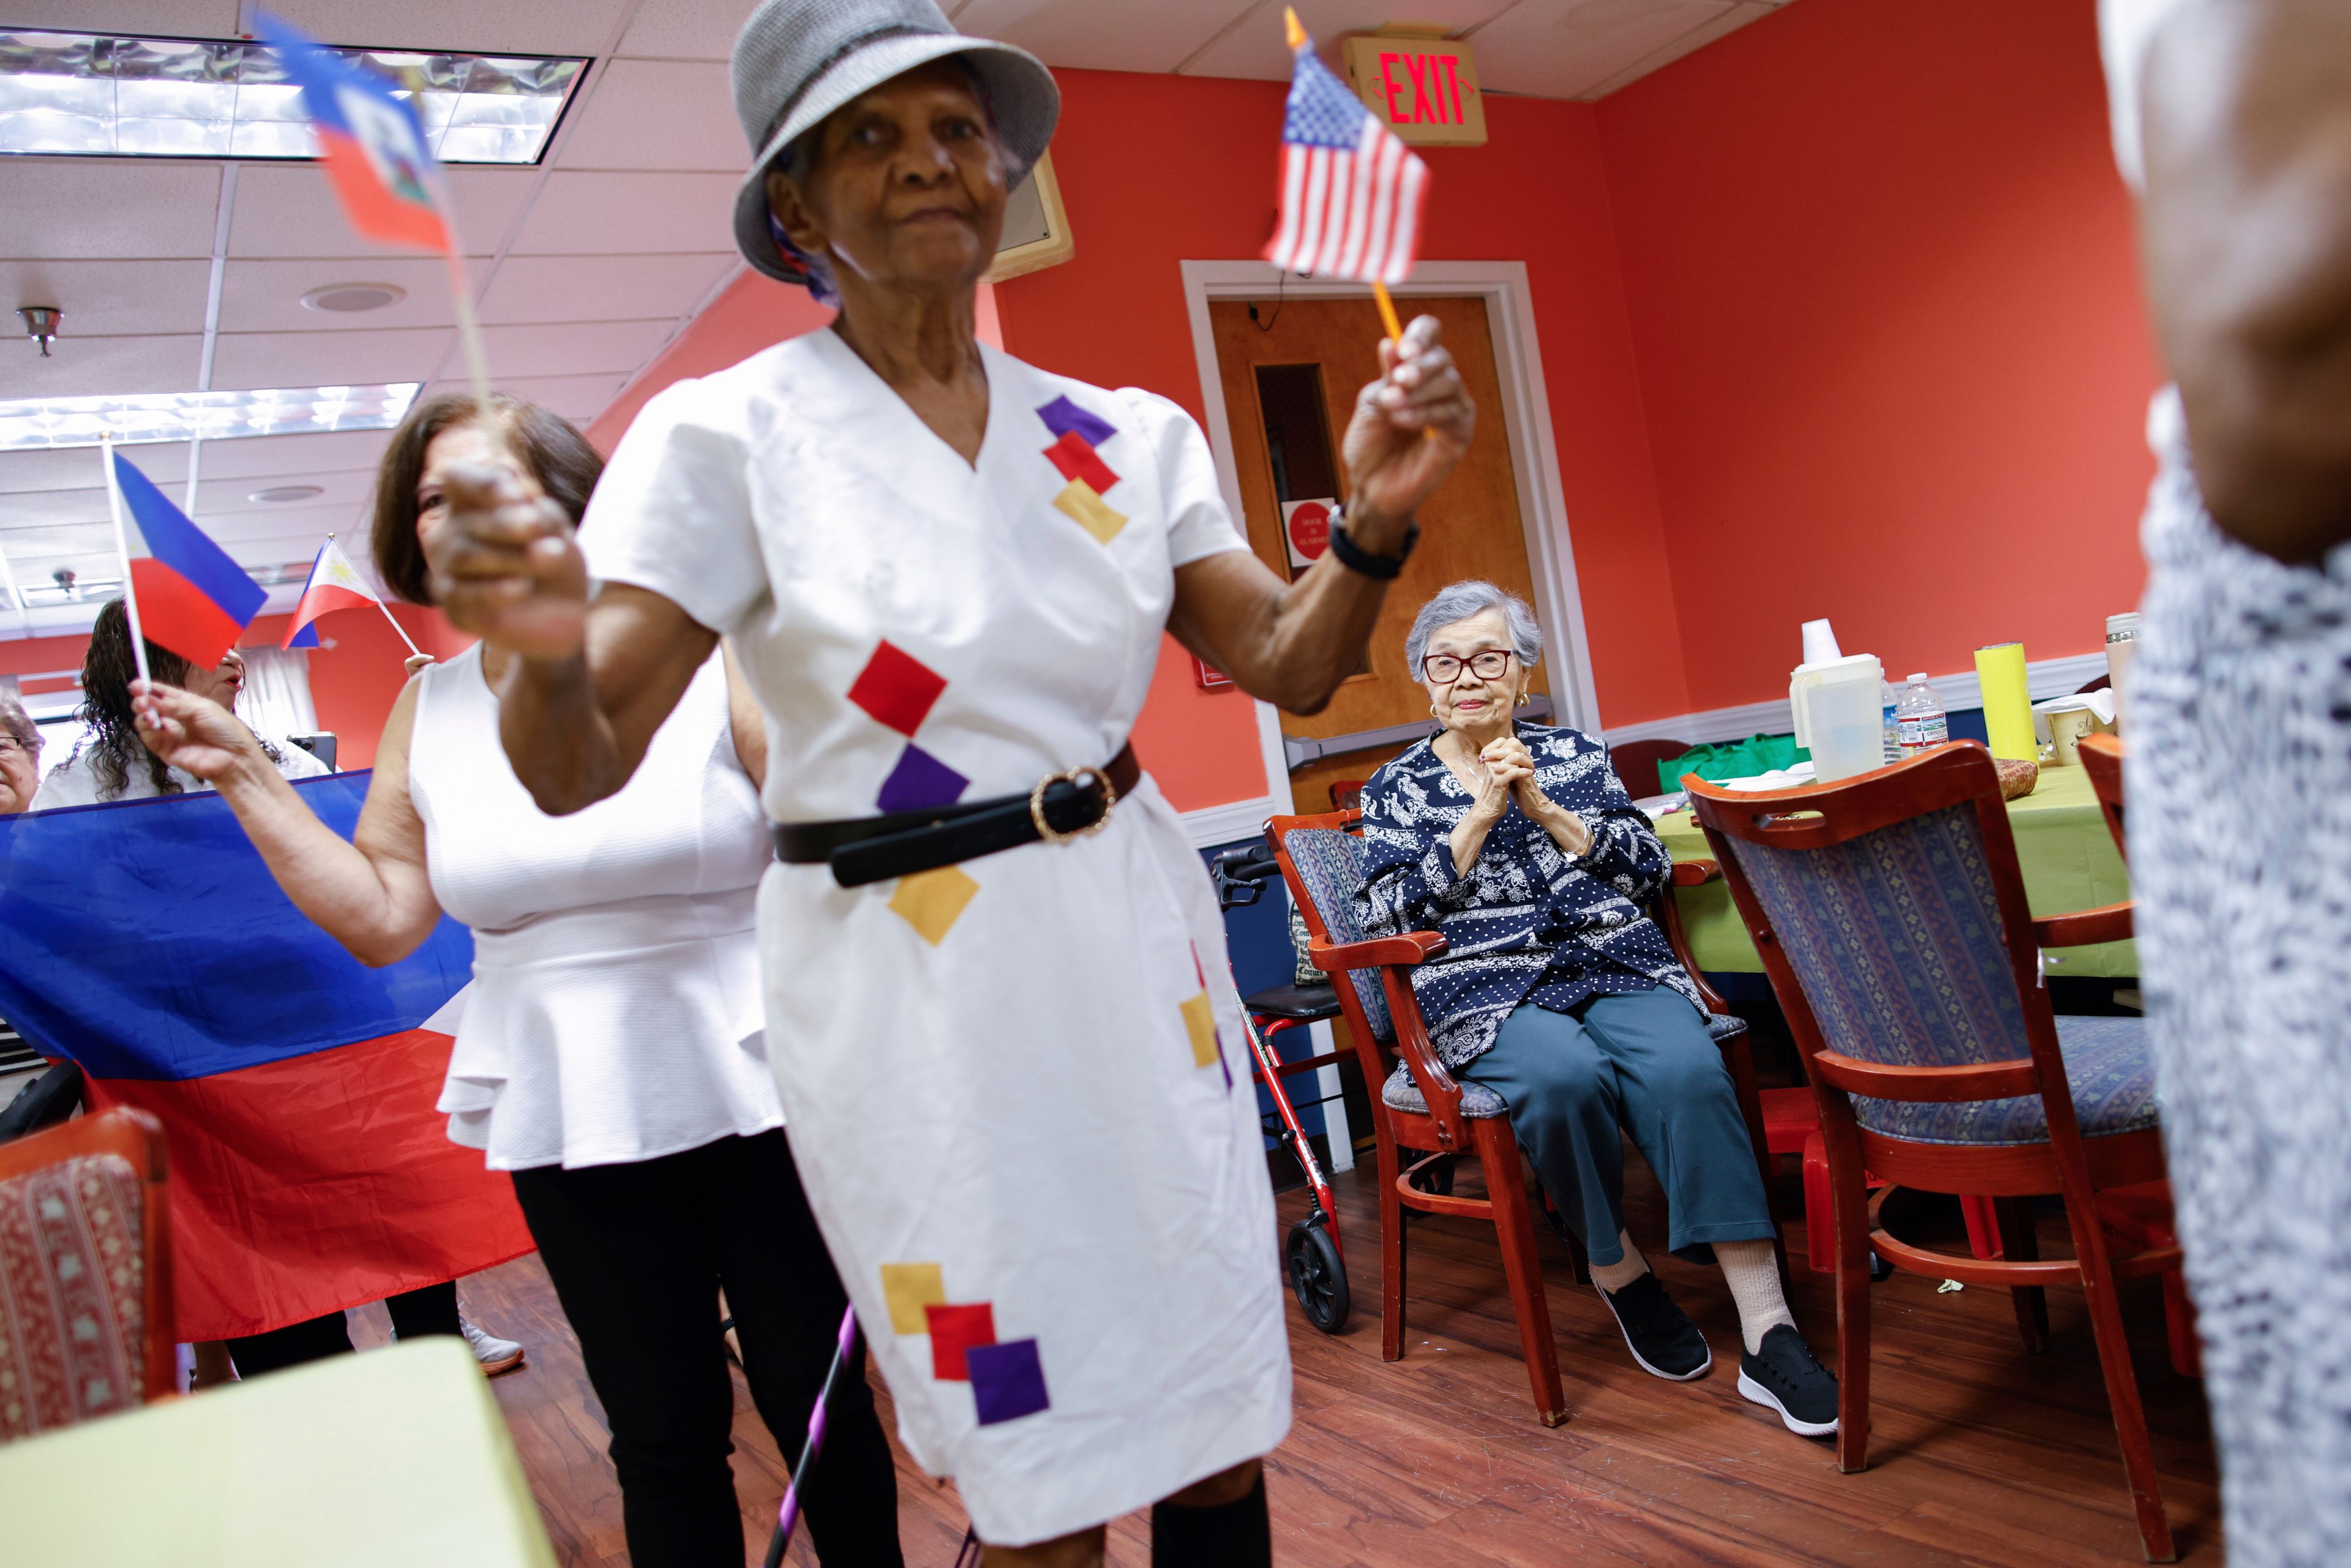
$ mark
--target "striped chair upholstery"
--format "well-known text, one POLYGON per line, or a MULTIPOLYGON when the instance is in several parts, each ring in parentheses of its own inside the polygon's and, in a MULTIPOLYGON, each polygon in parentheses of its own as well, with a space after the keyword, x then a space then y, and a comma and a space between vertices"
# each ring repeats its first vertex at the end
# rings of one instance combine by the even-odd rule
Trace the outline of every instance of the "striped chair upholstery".
MULTIPOLYGON (((1335 830, 1301 829, 1289 833, 1284 843, 1320 916, 1332 945, 1346 945, 1368 940, 1356 910, 1355 894, 1364 883, 1363 840, 1335 830)), ((1354 970, 1347 972, 1374 1037, 1384 1043, 1395 1038, 1384 992, 1376 970, 1354 970)))
POLYGON ((93 1154, 72 1157, 0 1182, 0 1442, 21 1437, 141 1405, 144 1332, 143 1191, 136 1168, 118 1154, 93 1154))
MULTIPOLYGON (((1962 804, 1901 821, 1834 846, 1793 851, 1730 840, 1730 848, 1795 972, 1830 1051, 1882 1066, 1960 1066, 2014 1060, 2030 1055, 2022 1007, 1973 806, 1962 804)), ((2119 1018, 2060 1018, 2058 1031, 2083 1134, 2092 1137, 2150 1128, 2159 1120, 2143 1021, 2119 1018)), ((2039 1096, 1980 1102, 1897 1103, 1855 1096, 1856 1119, 1870 1131, 1922 1142, 1983 1145, 2043 1142, 2049 1134, 2039 1096)))

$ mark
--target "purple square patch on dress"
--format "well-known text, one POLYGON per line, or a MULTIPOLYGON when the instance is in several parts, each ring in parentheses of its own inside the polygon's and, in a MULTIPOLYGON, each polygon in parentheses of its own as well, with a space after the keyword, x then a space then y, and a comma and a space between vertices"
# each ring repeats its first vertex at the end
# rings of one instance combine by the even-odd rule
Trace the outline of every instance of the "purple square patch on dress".
POLYGON ((1008 1421, 1050 1408, 1034 1337, 988 1345, 974 1345, 966 1350, 966 1364, 975 1397, 977 1423, 983 1426, 1008 1421))
POLYGON ((1058 437, 1075 432, 1091 445, 1098 448, 1116 434, 1116 429, 1098 415, 1076 404, 1064 395, 1038 409, 1040 418, 1058 437))
POLYGON ((933 809, 955 803, 968 786, 969 779, 914 745, 908 744, 882 787, 875 804, 882 813, 933 809))

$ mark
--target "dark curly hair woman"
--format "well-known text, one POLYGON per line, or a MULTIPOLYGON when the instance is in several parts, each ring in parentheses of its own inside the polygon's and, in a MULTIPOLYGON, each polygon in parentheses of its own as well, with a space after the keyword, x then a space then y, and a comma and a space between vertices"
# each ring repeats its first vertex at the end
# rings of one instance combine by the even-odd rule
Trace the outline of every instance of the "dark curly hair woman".
MULTIPOLYGON (((144 744, 134 723, 131 687, 138 674, 131 653, 128 619, 123 601, 115 599, 100 608, 82 667, 83 703, 76 716, 87 729, 71 757, 43 781, 32 809, 44 810, 211 789, 214 786, 182 769, 172 768, 144 744)), ((152 679, 199 693, 233 711, 246 678, 242 656, 232 648, 212 670, 197 670, 186 660, 150 641, 145 645, 152 679)), ((256 737, 276 769, 288 779, 318 776, 329 770, 306 749, 256 737)))

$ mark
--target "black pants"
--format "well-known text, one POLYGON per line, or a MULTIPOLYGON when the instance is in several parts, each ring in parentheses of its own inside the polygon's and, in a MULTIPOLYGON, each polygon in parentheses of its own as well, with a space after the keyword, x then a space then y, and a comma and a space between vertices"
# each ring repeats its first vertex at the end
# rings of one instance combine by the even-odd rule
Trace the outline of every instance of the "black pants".
MULTIPOLYGON (((338 1312, 256 1335, 230 1339, 225 1343, 240 1379, 352 1351, 344 1312, 338 1312)), ((452 1281, 385 1299, 396 1337, 404 1341, 434 1333, 456 1335, 460 1331, 455 1286, 452 1281)))
MULTIPOLYGON (((568 1318, 611 1428, 632 1568, 742 1568, 746 1542, 729 1465, 734 1394, 717 1323, 720 1287, 734 1318, 753 1400, 789 1462, 795 1460, 834 1347, 846 1297, 809 1207, 783 1133, 773 1130, 643 1162, 572 1169, 544 1167, 513 1173, 516 1194, 568 1318)), ((801 1486, 806 1529, 823 1561, 833 1567, 900 1564, 893 1461, 864 1378, 862 1349, 836 1388, 823 1454, 801 1486)))

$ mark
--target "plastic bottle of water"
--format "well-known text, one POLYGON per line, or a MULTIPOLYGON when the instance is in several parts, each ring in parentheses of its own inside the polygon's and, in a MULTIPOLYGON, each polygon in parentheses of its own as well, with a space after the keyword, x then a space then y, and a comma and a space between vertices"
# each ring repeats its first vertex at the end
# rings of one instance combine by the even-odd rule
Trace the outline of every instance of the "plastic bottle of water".
POLYGON ((1928 682, 1928 675, 1923 672, 1907 676, 1908 685, 1896 707, 1901 751, 1906 758, 1918 755, 1930 747, 1945 743, 1949 737, 1947 716, 1939 695, 1928 682))
POLYGON ((1896 692, 1890 683, 1881 682, 1883 720, 1883 761, 1888 765, 1899 761, 1903 755, 1900 740, 1897 708, 1898 699, 1896 692))

